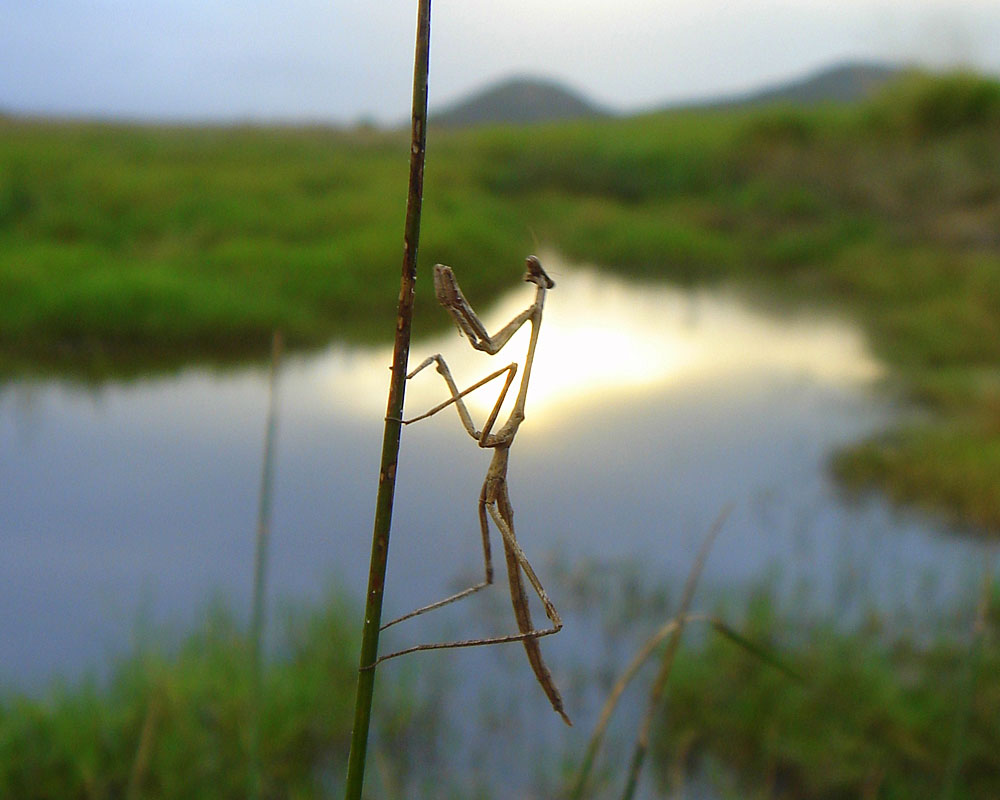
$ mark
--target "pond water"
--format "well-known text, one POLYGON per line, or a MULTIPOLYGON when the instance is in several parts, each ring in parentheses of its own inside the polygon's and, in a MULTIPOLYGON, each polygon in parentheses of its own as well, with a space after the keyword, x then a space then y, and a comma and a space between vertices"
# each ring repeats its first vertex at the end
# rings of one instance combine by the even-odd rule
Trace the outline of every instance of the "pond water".
MULTIPOLYGON (((676 598, 701 541, 723 506, 733 508, 709 558, 696 605, 708 606, 714 594, 737 594, 766 577, 815 609, 850 615, 871 607, 912 619, 967 594, 981 567, 986 547, 918 514, 896 512, 876 496, 847 503, 825 469, 834 449, 883 428, 898 414, 874 389, 882 372, 854 328, 811 314, 767 315, 726 292, 682 291, 660 285, 639 285, 549 260, 557 286, 548 296, 524 425, 511 451, 510 488, 522 544, 567 624, 542 645, 578 725, 568 740, 533 682, 520 646, 417 654, 428 671, 449 675, 461 700, 499 707, 529 732, 503 751, 467 740, 464 755, 503 771, 525 754, 580 752, 601 692, 580 675, 621 667, 636 640, 615 641, 630 611, 624 594, 676 598)), ((0 681, 32 691, 58 675, 75 677, 129 646, 139 618, 186 624, 218 593, 236 608, 249 609, 256 507, 267 402, 267 369, 263 367, 221 372, 193 368, 170 376, 85 389, 56 381, 13 384, 0 389, 0 681)), ((360 603, 365 587, 390 349, 333 347, 318 355, 287 360, 280 373, 270 597, 315 600, 332 581, 360 603)), ((403 431, 384 615, 391 618, 478 580, 482 568, 475 504, 491 453, 478 450, 450 409, 403 431)), ((383 650, 449 635, 463 638, 513 631, 500 568, 492 591, 386 632, 383 650)), ((410 362, 442 351, 462 386, 525 354, 525 340, 517 337, 493 360, 473 351, 453 330, 439 338, 414 340, 410 362)), ((445 398, 441 379, 429 369, 407 386, 407 417, 445 398)), ((484 316, 493 331, 530 302, 533 287, 520 284, 484 316)), ((499 387, 492 384, 469 398, 481 421, 499 387)), ((636 637, 658 619, 636 620, 636 637)))

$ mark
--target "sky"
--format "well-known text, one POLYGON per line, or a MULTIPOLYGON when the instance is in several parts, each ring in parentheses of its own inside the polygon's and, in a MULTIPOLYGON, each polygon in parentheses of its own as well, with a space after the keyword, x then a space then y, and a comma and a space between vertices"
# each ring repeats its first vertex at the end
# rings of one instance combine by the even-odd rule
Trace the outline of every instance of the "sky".
MULTIPOLYGON (((0 30, 0 109, 22 113, 156 120, 289 121, 398 123, 409 116, 416 0, 68 0, 5 0, 0 30)), ((637 111, 682 101, 743 92, 810 73, 845 59, 917 63, 934 67, 968 66, 1000 75, 1000 2, 994 0, 579 0, 433 0, 430 105, 439 108, 497 80, 517 75, 557 79, 612 110, 637 111)))

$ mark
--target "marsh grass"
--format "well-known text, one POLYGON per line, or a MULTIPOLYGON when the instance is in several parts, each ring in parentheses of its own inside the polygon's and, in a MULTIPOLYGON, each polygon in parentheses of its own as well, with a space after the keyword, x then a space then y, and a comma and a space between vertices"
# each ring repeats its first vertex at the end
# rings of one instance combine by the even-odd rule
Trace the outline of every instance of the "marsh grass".
MULTIPOLYGON (((252 690, 247 664, 250 646, 245 630, 222 606, 207 611, 203 622, 174 648, 142 648, 117 660, 107 678, 53 686, 43 696, 31 697, 5 690, 0 696, 0 796, 20 799, 140 797, 179 798, 246 798, 246 739, 252 690)), ((321 607, 286 612, 277 657, 263 669, 260 716, 260 768, 266 797, 279 789, 287 797, 318 796, 347 748, 353 682, 355 637, 346 631, 347 606, 333 593, 321 607)), ((174 638, 157 634, 161 642, 174 638)))
POLYGON ((1000 650, 996 636, 1000 598, 993 584, 977 618, 977 633, 968 617, 958 636, 950 619, 928 620, 919 640, 894 633, 873 619, 865 626, 847 631, 835 621, 813 620, 805 630, 766 593, 755 595, 747 612, 743 630, 751 639, 765 642, 793 664, 804 680, 792 681, 742 651, 714 638, 680 653, 671 680, 670 694, 654 745, 662 782, 668 780, 670 771, 707 776, 724 796, 787 798, 905 797, 910 798, 993 798, 1000 790, 997 755, 1000 751, 1000 697, 994 677, 1000 665, 1000 650))
MULTIPOLYGON (((463 265, 463 285, 470 296, 490 296, 502 287, 514 254, 546 248, 629 275, 690 283, 722 280, 797 302, 834 307, 856 318, 904 388, 936 413, 919 427, 846 452, 837 464, 840 476, 859 487, 878 486, 904 501, 919 501, 990 530, 1000 529, 1000 490, 995 483, 1000 401, 1000 129, 996 81, 962 73, 937 77, 917 76, 864 106, 660 113, 625 119, 435 133, 435 156, 427 169, 422 238, 434 261, 463 265)), ((334 338, 350 341, 387 340, 397 288, 389 266, 398 259, 398 226, 404 215, 406 136, 393 132, 244 127, 193 129, 0 119, 0 373, 52 370, 95 376, 175 365, 193 359, 229 361, 256 357, 279 328, 293 350, 320 346, 334 338)), ((414 309, 430 327, 447 324, 435 313, 429 285, 418 286, 414 309)))
MULTIPOLYGON (((700 281, 714 277, 788 284, 784 290, 852 299, 923 330, 934 303, 972 303, 956 310, 958 324, 992 307, 978 290, 993 290, 1000 149, 988 102, 982 110, 928 112, 923 106, 973 81, 963 77, 914 83, 904 102, 893 95, 862 108, 666 113, 623 120, 435 133, 435 157, 428 168, 422 236, 437 261, 463 263, 471 294, 489 293, 500 287, 512 253, 534 251, 532 236, 568 255, 629 272, 700 281), (926 129, 935 112, 951 120, 926 129)), ((375 267, 396 262, 398 227, 404 212, 407 141, 404 134, 285 128, 164 128, 0 120, 0 269, 9 299, 0 318, 0 342, 5 356, 125 355, 131 346, 203 355, 260 352, 275 328, 284 329, 292 346, 319 344, 334 336, 355 340, 386 339, 377 324, 391 319, 396 286, 391 271, 375 267)), ((987 346, 982 336, 957 325, 954 348, 987 346)), ((417 304, 429 309, 432 298, 422 291, 417 304)), ((979 90, 988 95, 994 84, 979 79, 979 90)))
MULTIPOLYGON (((857 798, 880 787, 884 797, 941 798, 949 768, 956 764, 953 798, 993 799, 1000 767, 996 720, 1000 594, 994 584, 980 613, 957 607, 939 615, 920 613, 927 624, 910 636, 893 633, 892 622, 871 617, 855 627, 825 616, 786 610, 772 588, 737 590, 704 621, 694 620, 674 663, 650 744, 653 796, 700 782, 714 784, 722 797, 857 798), (705 628, 717 614, 732 632, 778 656, 778 665, 705 628)), ((245 626, 216 604, 195 631, 181 637, 148 630, 143 639, 167 643, 157 649, 143 646, 117 660, 106 678, 61 684, 36 697, 0 691, 0 796, 22 798, 107 798, 125 796, 166 798, 246 798, 246 724, 250 714, 249 641, 245 626), (139 780, 134 780, 147 724, 154 727, 139 780)), ((277 614, 276 646, 263 671, 261 761, 263 797, 336 797, 347 752, 356 666, 356 609, 332 591, 321 603, 277 614)), ((453 761, 455 723, 446 710, 455 682, 421 664, 401 664, 381 675, 368 787, 377 797, 510 797, 488 774, 472 781, 468 764, 453 761)), ((608 614, 614 652, 627 641, 620 618, 645 627, 680 610, 657 599, 663 587, 655 583, 648 598, 623 589, 585 599, 608 614)), ((562 754, 548 751, 518 765, 520 785, 538 774, 540 786, 559 786, 553 777, 579 763, 582 747, 562 754)), ((586 797, 620 797, 629 749, 615 747, 616 755, 599 767, 586 797)), ((614 731, 631 743, 637 714, 614 731)), ((636 688, 644 695, 649 688, 640 671, 636 688)))
POLYGON ((651 656, 662 641, 668 641, 659 670, 650 690, 646 711, 640 724, 623 797, 627 799, 633 795, 648 747, 651 724, 657 712, 684 629, 688 622, 691 604, 708 555, 723 524, 732 508, 727 506, 710 529, 693 563, 684 587, 678 612, 658 629, 641 647, 609 692, 585 751, 577 774, 568 792, 570 800, 580 800, 584 797, 589 777, 612 715, 623 693, 638 671, 651 656))
MULTIPOLYGON (((865 109, 650 116, 633 120, 453 135, 444 142, 424 238, 439 260, 461 262, 475 252, 470 293, 493 289, 509 252, 525 252, 529 231, 572 255, 612 263, 627 272, 689 281, 726 278, 852 309, 870 330, 877 350, 940 412, 943 422, 874 442, 840 460, 843 476, 904 487, 901 495, 956 509, 984 525, 1000 525, 994 449, 1000 284, 993 226, 1000 211, 1000 191, 982 175, 998 175, 997 93, 990 81, 960 77, 960 103, 937 81, 911 85, 902 96, 865 109)), ((402 209, 388 201, 398 168, 395 136, 303 131, 130 129, 1 121, 0 210, 1 271, 10 302, 0 317, 0 348, 11 365, 25 359, 118 361, 137 349, 170 353, 244 353, 277 326, 298 346, 318 344, 333 335, 365 336, 395 287, 367 264, 391 262, 396 249, 383 229, 402 209)), ((999 795, 996 687, 974 677, 997 672, 995 591, 972 649, 944 634, 920 644, 870 629, 846 633, 831 624, 789 640, 789 625, 766 598, 751 606, 744 629, 682 650, 676 637, 664 661, 670 682, 668 710, 653 746, 662 765, 719 764, 738 790, 780 797, 928 796, 993 797, 999 795), (752 652, 754 642, 794 663, 808 685, 796 685, 752 652)), ((290 619, 280 653, 256 679, 245 667, 256 644, 220 609, 173 653, 139 652, 119 662, 110 680, 53 689, 45 699, 0 696, 0 795, 20 798, 141 796, 203 798, 246 796, 247 719, 257 719, 261 792, 308 798, 327 791, 347 745, 357 642, 344 633, 344 605, 335 599, 322 609, 290 619)), ((393 698, 391 723, 407 728, 405 695, 393 698)), ((404 785, 383 765, 384 786, 404 785)), ((653 685, 655 709, 666 677, 653 685)))
POLYGON ((719 533, 732 510, 728 505, 719 515, 707 533, 685 581, 676 613, 656 630, 639 648, 610 690, 599 715, 576 774, 567 791, 568 800, 581 800, 588 795, 587 790, 596 759, 614 713, 625 691, 636 679, 641 669, 665 643, 659 658, 659 667, 650 686, 644 712, 639 723, 621 800, 631 800, 635 795, 649 748, 653 726, 660 714, 664 696, 686 627, 691 624, 707 624, 710 629, 761 662, 775 668, 792 680, 801 681, 801 677, 766 645, 752 641, 732 628, 719 617, 690 612, 695 592, 709 554, 719 533))

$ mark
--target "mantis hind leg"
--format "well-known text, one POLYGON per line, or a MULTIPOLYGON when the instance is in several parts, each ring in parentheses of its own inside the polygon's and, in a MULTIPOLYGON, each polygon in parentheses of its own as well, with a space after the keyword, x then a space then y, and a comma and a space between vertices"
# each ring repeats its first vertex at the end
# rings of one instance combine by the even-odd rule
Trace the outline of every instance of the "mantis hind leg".
POLYGON ((426 650, 459 648, 522 641, 535 676, 554 709, 568 725, 572 724, 564 710, 562 699, 549 670, 543 661, 537 639, 559 632, 562 627, 562 621, 516 539, 513 529, 513 513, 504 480, 499 487, 488 479, 480 493, 479 514, 486 565, 486 576, 483 582, 443 600, 424 607, 389 623, 385 627, 450 603, 467 596, 490 584, 493 576, 488 531, 488 518, 492 517, 503 538, 512 603, 520 633, 516 634, 458 641, 415 645, 380 657, 371 666, 407 654, 426 650), (526 593, 522 579, 522 569, 541 600, 552 626, 546 629, 535 629, 532 622, 526 593))
POLYGON ((484 562, 484 580, 476 584, 436 602, 423 606, 411 612, 382 625, 380 631, 398 623, 452 603, 471 595, 492 584, 494 572, 492 562, 486 507, 486 498, 487 486, 485 482, 482 488, 478 505, 478 513, 481 533, 484 562))

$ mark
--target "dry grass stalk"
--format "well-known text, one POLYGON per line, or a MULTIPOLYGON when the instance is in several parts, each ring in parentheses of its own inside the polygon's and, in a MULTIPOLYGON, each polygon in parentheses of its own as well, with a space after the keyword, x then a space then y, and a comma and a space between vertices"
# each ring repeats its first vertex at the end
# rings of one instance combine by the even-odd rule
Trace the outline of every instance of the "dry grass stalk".
POLYGON ((249 738, 248 745, 249 778, 248 797, 252 800, 261 796, 262 780, 259 753, 262 677, 262 643, 265 625, 265 594, 273 492, 274 455, 277 431, 277 386, 283 347, 283 338, 280 330, 273 333, 268 386, 268 408, 261 478, 259 490, 250 635, 250 665, 251 669, 249 738))
MULTIPOLYGON (((659 628, 643 645, 612 689, 603 707, 576 779, 568 796, 573 800, 582 798, 599 749, 612 715, 625 689, 663 640, 672 635, 671 645, 664 657, 667 675, 681 633, 686 623, 694 619, 706 619, 702 616, 692 617, 689 612, 695 589, 714 541, 731 511, 731 506, 726 506, 713 523, 703 542, 686 580, 679 613, 659 628)), ((664 685, 663 668, 653 688, 655 693, 661 677, 664 685)), ((651 694, 650 706, 658 704, 659 695, 654 699, 651 694)), ((650 714, 648 710, 643 725, 648 727, 650 714)), ((662 695, 662 684, 658 692, 662 695)))

